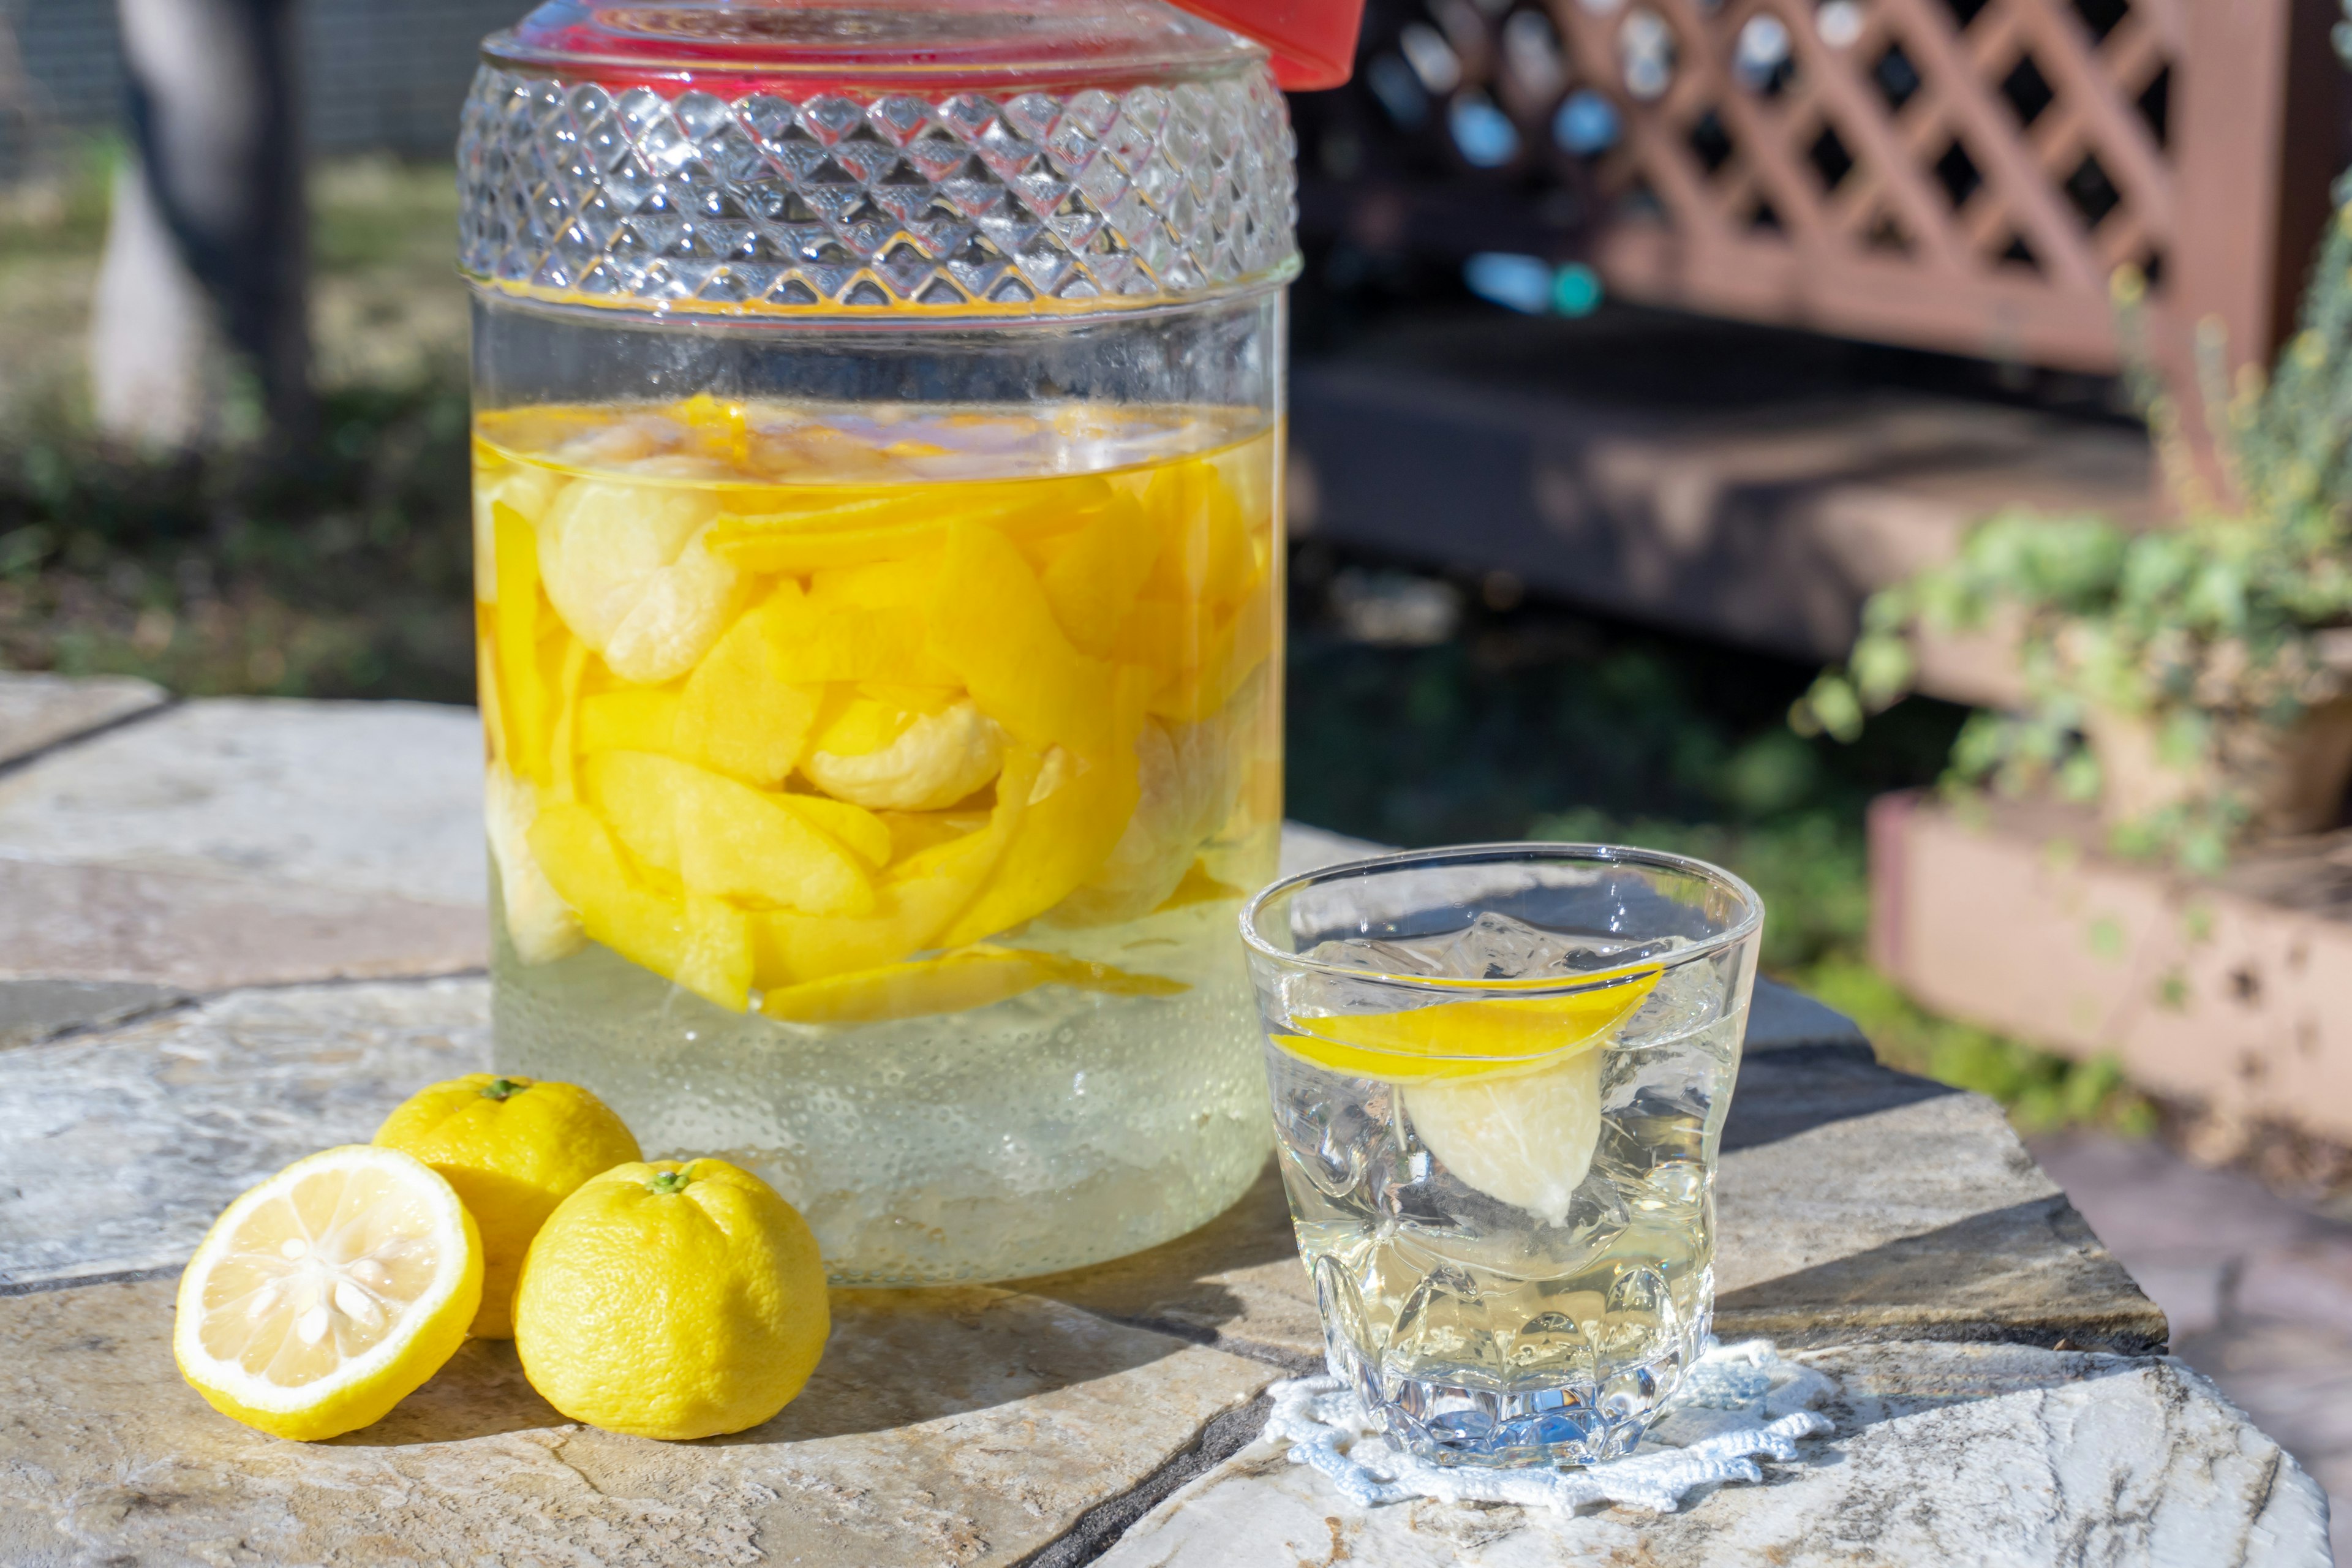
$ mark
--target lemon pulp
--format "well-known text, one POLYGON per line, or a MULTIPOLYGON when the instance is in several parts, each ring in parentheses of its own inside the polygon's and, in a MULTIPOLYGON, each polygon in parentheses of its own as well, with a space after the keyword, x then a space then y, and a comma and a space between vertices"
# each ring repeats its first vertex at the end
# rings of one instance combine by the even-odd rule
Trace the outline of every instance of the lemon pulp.
POLYGON ((433 1374, 460 1343, 481 1298, 482 1249, 476 1226, 445 1180, 407 1154, 367 1146, 346 1146, 299 1162, 240 1197, 217 1221, 182 1278, 174 1347, 183 1373, 217 1409, 281 1436, 318 1439, 371 1424, 433 1374))

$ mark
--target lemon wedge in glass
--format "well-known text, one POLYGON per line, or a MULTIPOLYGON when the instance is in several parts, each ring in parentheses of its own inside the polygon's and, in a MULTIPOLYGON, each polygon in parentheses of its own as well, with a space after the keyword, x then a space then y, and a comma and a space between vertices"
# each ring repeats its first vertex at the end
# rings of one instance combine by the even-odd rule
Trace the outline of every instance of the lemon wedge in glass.
POLYGON ((441 1368, 465 1338, 482 1296, 484 1251, 478 1227, 446 1179, 412 1156, 394 1150, 351 1144, 300 1160, 236 1199, 215 1222, 184 1273, 177 1298, 173 1352, 184 1376, 216 1410, 281 1438, 320 1440, 372 1425, 441 1368))
MULTIPOLYGON (((1454 1176, 1482 1194, 1528 1211, 1550 1225, 1563 1224, 1591 1163, 1601 1133, 1601 1047, 1651 994, 1662 972, 1635 970, 1615 984, 1567 994, 1464 998, 1406 1010, 1291 1018, 1291 1031, 1276 1037, 1281 1047, 1330 1071, 1399 1084, 1403 1114, 1424 1146, 1454 1176)), ((1430 980, 1434 986, 1473 984, 1430 980)))
POLYGON ((1400 1083, 1513 1075, 1601 1043, 1648 998, 1663 972, 1648 968, 1631 972, 1613 983, 1562 994, 1495 995, 1510 984, 1416 977, 1418 984, 1435 989, 1475 990, 1476 994, 1410 1008, 1343 1015, 1292 1016, 1277 1045, 1334 1073, 1400 1083))

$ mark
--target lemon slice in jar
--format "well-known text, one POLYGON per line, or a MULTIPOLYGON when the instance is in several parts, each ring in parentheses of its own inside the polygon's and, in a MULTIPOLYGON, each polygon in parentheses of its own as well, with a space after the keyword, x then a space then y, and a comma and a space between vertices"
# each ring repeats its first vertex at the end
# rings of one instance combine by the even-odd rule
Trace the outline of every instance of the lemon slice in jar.
POLYGON ((1402 1113, 1419 1140, 1452 1175, 1479 1192, 1555 1225, 1564 1224, 1597 1148, 1601 1128, 1602 1048, 1654 990, 1661 970, 1635 970, 1613 984, 1562 995, 1466 999, 1391 1012, 1293 1018, 1292 1030, 1276 1037, 1284 1049, 1336 1072, 1399 1085, 1402 1113))
POLYGON ((176 1303, 175 1358, 186 1380, 220 1412, 279 1437, 322 1440, 371 1425, 439 1370, 462 1342, 481 1302, 485 1254, 478 1227, 446 1179, 406 1152, 352 1144, 300 1160, 237 1198, 218 1218, 183 1275, 176 1303))
POLYGON ((770 1016, 804 1023, 854 1024, 884 1021, 981 1008, 1050 984, 1113 995, 1166 997, 1189 990, 1186 983, 1044 952, 976 944, 932 957, 879 966, 766 992, 761 1009, 770 1016))

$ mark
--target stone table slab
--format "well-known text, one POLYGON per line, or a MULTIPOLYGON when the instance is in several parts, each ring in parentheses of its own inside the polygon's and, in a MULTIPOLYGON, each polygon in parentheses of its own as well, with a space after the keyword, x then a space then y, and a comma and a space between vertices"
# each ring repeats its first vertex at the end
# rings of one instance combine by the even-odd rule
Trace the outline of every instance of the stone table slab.
POLYGON ((187 997, 173 986, 142 981, 97 980, 44 977, 0 982, 0 1049, 40 1041, 73 1030, 114 1025, 176 1005, 187 997))
POLYGON ((2268 1434, 2282 1443, 2331 1495, 2337 1556, 2352 1564, 2352 1222, 2294 1204, 2242 1171, 2199 1167, 2159 1142, 2077 1130, 2034 1140, 2037 1159, 2168 1314, 2176 1354, 2208 1375, 2268 1434))
MULTIPOLYGON (((184 703, 58 745, 0 777, 0 989, 20 980, 146 983, 197 993, 310 981, 479 970, 488 954, 478 720, 471 710, 421 704, 212 700, 184 703)), ((0 1015, 33 1005, 0 1001, 0 1015)))
POLYGON ((129 677, 71 678, 45 674, 0 671, 0 766, 19 762, 71 738, 118 724, 165 704, 168 694, 151 682, 129 677))
POLYGON ((56 751, 0 779, 0 857, 45 862, 256 878, 460 907, 482 902, 486 857, 480 815, 482 754, 478 716, 469 709, 415 703, 221 699, 183 703, 147 720, 56 751))
POLYGON ((1761 1051, 1744 1060, 1724 1137, 1718 1181, 1718 1329, 1728 1337, 1769 1336, 1788 1346, 1867 1340, 1999 1340, 2084 1350, 2145 1352, 2164 1347, 2166 1320, 2031 1157, 1993 1100, 1882 1068, 1839 1048, 1801 1046, 1761 1051))
POLYGON ((509 1343, 472 1342, 425 1387, 375 1426, 325 1444, 287 1444, 218 1416, 175 1376, 169 1279, 48 1291, 0 1301, 0 1560, 15 1568, 79 1563, 492 1563, 512 1568, 782 1563, 821 1568, 910 1568, 1021 1562, 1178 1459, 1217 1417, 1245 1405, 1278 1370, 1034 1299, 995 1289, 835 1292, 833 1341, 807 1390, 770 1424, 730 1437, 677 1445, 622 1436, 569 1423, 530 1391, 509 1343))
POLYGON ((194 993, 309 982, 479 971, 487 963, 489 928, 482 904, 435 903, 332 886, 246 877, 0 858, 0 988, 23 981, 144 982, 194 993))
MULTIPOLYGON (((1155 1562, 1162 1546, 1192 1561, 1277 1561, 1293 1517, 1313 1524, 1295 1560, 1322 1563, 1349 1542, 1365 1563, 1641 1561, 1651 1523, 1618 1511, 1593 1517, 1597 1558, 1545 1522, 1449 1518, 1434 1560, 1388 1516, 1358 1516, 1277 1475, 1260 1500, 1244 1553, 1203 1559, 1186 1531, 1225 1508, 1161 1503, 1188 1477, 1208 1475, 1181 1498, 1225 1497, 1268 1379, 1319 1361, 1319 1336, 1273 1171, 1213 1226, 1136 1258, 1004 1289, 837 1293, 835 1340, 811 1391, 766 1428, 736 1439, 663 1447, 574 1427, 536 1401, 505 1347, 476 1344, 379 1426, 325 1446, 277 1444, 210 1414, 172 1373, 168 1348, 173 1277, 218 1208, 249 1182, 323 1144, 361 1138, 418 1084, 487 1065, 487 984, 436 975, 479 963, 483 890, 474 715, 415 705, 184 703, 55 741, 0 775, 0 1563, 465 1561, 528 1563, 800 1561, 812 1563, 1155 1562)), ((1981 1100, 1880 1069, 1846 1021, 1787 992, 1760 986, 1719 1180, 1723 1328, 1800 1343, 1891 1340, 1820 1351, 1861 1400, 1880 1375, 1910 1404, 1853 1417, 1831 1462, 1806 1462, 1801 1502, 1775 1512, 1787 1479, 1706 1499, 1657 1537, 1726 1562, 1826 1561, 1820 1519, 1858 1519, 1918 1563, 1960 1514, 1895 1510, 1876 1474, 1918 1476, 1937 1455, 1974 1475, 2031 1476, 2056 1452, 2120 1500, 2163 1478, 2161 1544, 2194 1537, 2220 1563, 2259 1529, 2294 1544, 2306 1482, 2284 1465, 2266 1500, 2240 1481, 2263 1465, 2268 1441, 2160 1361, 2083 1358, 2026 1345, 2156 1346, 2164 1326, 1981 1100), (2020 1426, 2025 1408, 2072 1412, 2079 1454, 2020 1426), (2143 1440, 2151 1429, 2195 1463, 2166 1471, 2143 1440), (1965 1407, 1990 1425, 1946 1428, 1965 1407)), ((2000 1539, 2021 1562, 2107 1562, 2048 1542, 2054 1520, 2097 1546, 2138 1515, 2051 1505, 2000 1539)), ((1295 829, 1285 862, 1326 863, 1374 847, 1295 829)))
POLYGON ((1839 1385, 1818 1407, 1836 1425, 1832 1435, 1801 1443, 1792 1464, 1766 1464, 1763 1485, 1727 1484, 1663 1517, 1616 1508, 1564 1515, 1540 1510, 1421 1501, 1360 1510, 1274 1441, 1255 1443, 1171 1495, 1098 1560, 1101 1568, 1281 1568, 1347 1563, 1364 1568, 1858 1568, 1967 1564, 1973 1568, 2325 1568, 2329 1563, 2326 1499, 2292 1459, 2222 1400, 2205 1379, 2172 1360, 2051 1352, 2026 1347, 1911 1342, 1828 1349, 1800 1355, 1839 1385))
POLYGON ((464 980, 238 992, 121 1027, 0 1051, 0 1290, 46 1281, 171 1268, 183 1264, 222 1208, 238 1193, 299 1157, 332 1144, 368 1141, 391 1108, 421 1086, 488 1066, 486 982, 464 980))

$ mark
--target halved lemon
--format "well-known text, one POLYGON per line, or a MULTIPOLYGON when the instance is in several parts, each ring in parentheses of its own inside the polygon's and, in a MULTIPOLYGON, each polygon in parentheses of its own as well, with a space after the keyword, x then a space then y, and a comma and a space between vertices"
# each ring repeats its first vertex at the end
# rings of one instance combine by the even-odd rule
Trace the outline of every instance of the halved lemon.
POLYGON ((173 1348, 183 1375, 217 1411, 280 1437, 316 1441, 369 1426, 433 1375, 460 1345, 480 1302, 485 1253, 476 1224, 446 1180, 406 1152, 351 1144, 302 1159, 236 1199, 215 1222, 182 1277, 173 1348))

